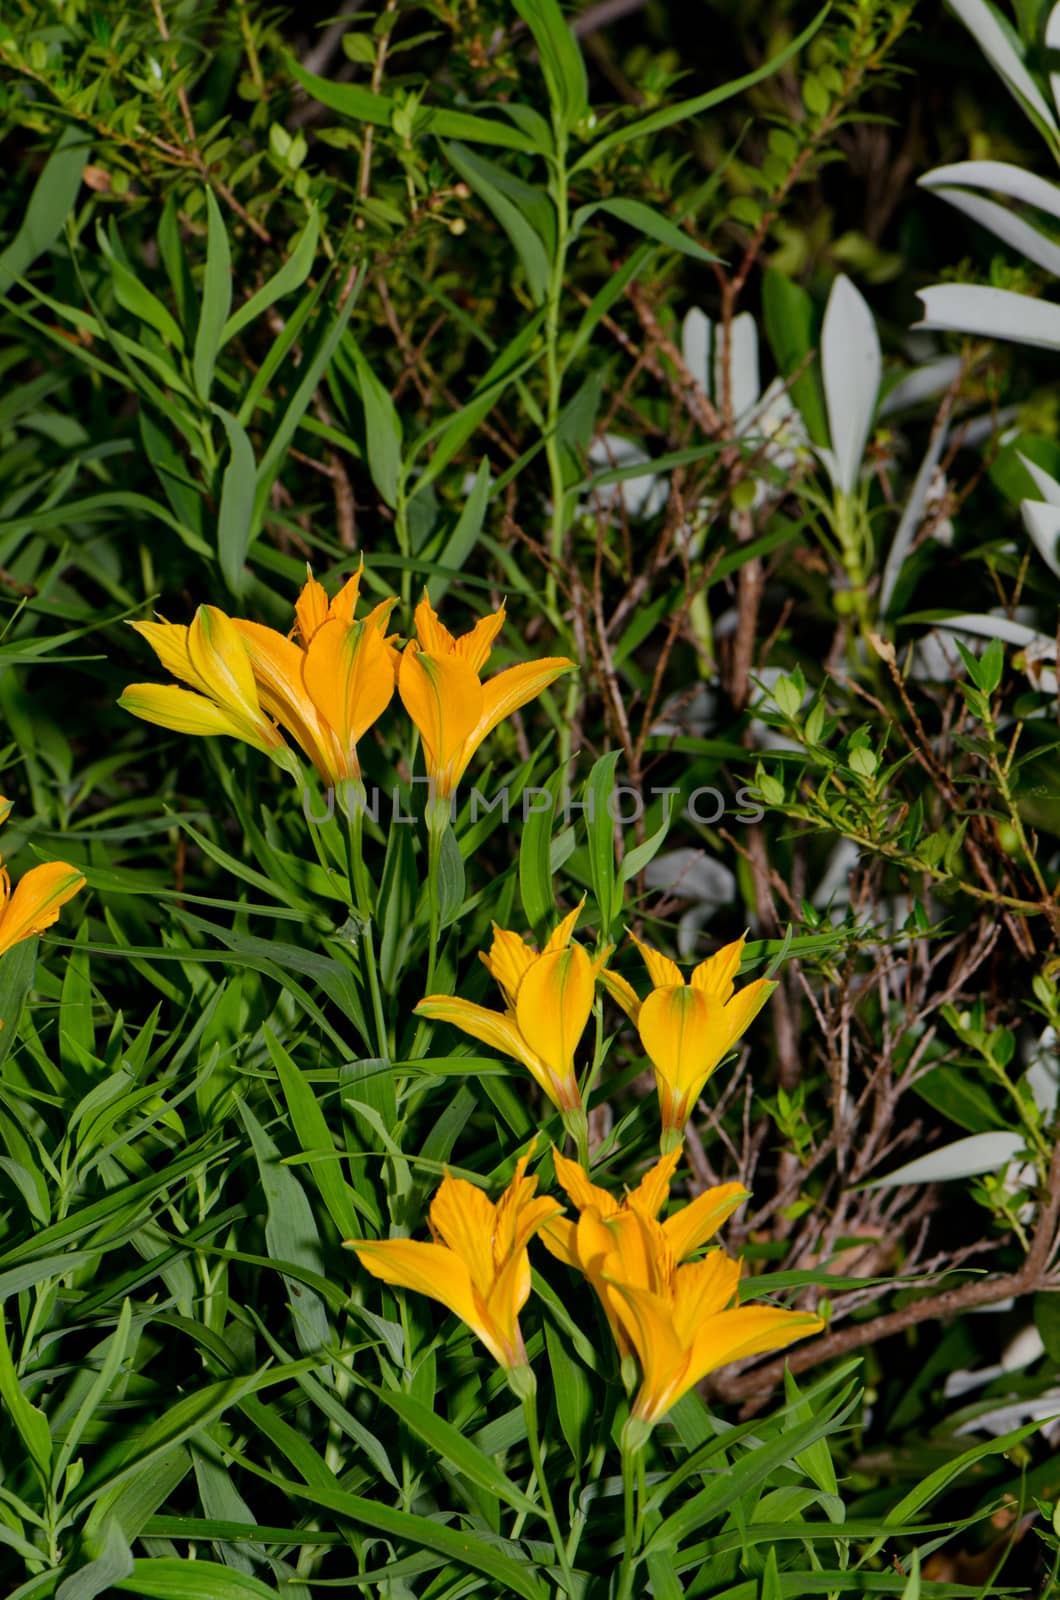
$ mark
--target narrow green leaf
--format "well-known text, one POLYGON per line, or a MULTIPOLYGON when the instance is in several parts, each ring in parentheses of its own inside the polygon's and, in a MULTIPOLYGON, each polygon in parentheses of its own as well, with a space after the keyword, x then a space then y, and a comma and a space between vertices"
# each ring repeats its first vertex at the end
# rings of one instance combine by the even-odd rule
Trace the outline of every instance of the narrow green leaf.
POLYGON ((788 380, 798 370, 800 375, 790 385, 791 398, 802 417, 812 442, 825 448, 831 443, 818 367, 808 359, 820 341, 813 301, 804 289, 776 269, 770 268, 765 274, 763 284, 763 311, 765 327, 781 376, 788 380))
POLYGON ((135 1595, 144 1600, 275 1600, 276 1590, 251 1575, 209 1560, 198 1558, 192 1562, 178 1557, 136 1558, 132 1576, 115 1584, 115 1588, 135 1595))
POLYGON ((132 1322, 132 1305, 129 1299, 125 1298, 113 1333, 107 1343, 106 1354, 98 1372, 94 1377, 65 1433, 56 1461, 54 1476, 57 1482, 61 1480, 68 1464, 73 1459, 84 1430, 92 1421, 96 1411, 107 1394, 126 1355, 132 1322))
POLYGON ((0 1306, 0 1397, 21 1439, 42 1486, 46 1489, 49 1483, 52 1454, 52 1446, 48 1422, 45 1414, 27 1400, 13 1362, 7 1336, 6 1316, 0 1306))
POLYGON ((6 295, 14 282, 23 276, 30 266, 57 241, 76 202, 84 168, 89 158, 90 144, 83 127, 71 122, 65 125, 34 187, 21 223, 10 242, 0 255, 0 294, 6 295))
POLYGON ((594 765, 585 786, 585 812, 589 849, 590 877, 594 895, 599 908, 601 937, 607 940, 614 919, 621 907, 622 890, 615 863, 615 822, 613 812, 614 776, 622 752, 612 751, 601 757, 594 765))
POLYGON ((348 334, 346 342, 352 352, 365 418, 368 459, 372 480, 386 504, 392 508, 397 505, 401 468, 402 429, 399 416, 388 391, 372 371, 355 341, 348 334))
POLYGON ((588 81, 584 61, 578 44, 555 0, 514 0, 515 8, 532 33, 539 52, 542 70, 549 92, 556 124, 567 131, 573 130, 588 111, 588 81))
POLYGON ((302 376, 269 442, 258 469, 255 498, 255 521, 262 516, 273 484, 283 464, 288 448, 344 333, 356 300, 352 293, 318 341, 312 355, 303 360, 302 376))
POLYGON ((515 1560, 469 1530, 450 1527, 428 1517, 404 1512, 358 1495, 317 1485, 301 1485, 274 1475, 272 1482, 284 1493, 337 1512, 359 1525, 376 1530, 415 1549, 434 1550, 465 1567, 484 1573, 502 1585, 497 1593, 518 1595, 521 1600, 546 1600, 546 1593, 528 1562, 515 1560))
POLYGON ((222 346, 280 299, 299 288, 306 281, 316 255, 320 231, 319 211, 315 205, 311 207, 308 221, 297 237, 288 258, 275 274, 240 307, 228 317, 221 334, 222 346))
POLYGON ((101 1549, 98 1555, 75 1573, 64 1580, 57 1590, 55 1600, 93 1600, 108 1593, 112 1586, 131 1575, 134 1569, 134 1559, 123 1531, 116 1519, 112 1518, 106 1523, 101 1549))
MULTIPOLYGON (((459 572, 474 548, 482 528, 489 498, 491 478, 488 457, 483 457, 461 514, 438 558, 438 566, 451 572, 459 572)), ((453 580, 442 572, 428 578, 427 589, 433 605, 437 608, 453 580)))
POLYGON ((231 413, 215 405, 212 409, 220 419, 227 435, 230 451, 229 461, 223 476, 218 517, 218 559, 225 582, 234 596, 241 597, 246 585, 245 560, 254 531, 256 463, 251 442, 245 430, 231 413))
MULTIPOLYGON (((258 1166, 267 1206, 266 1237, 270 1258, 280 1263, 288 1262, 320 1275, 324 1272, 323 1254, 313 1214, 304 1190, 292 1170, 280 1164, 278 1150, 245 1101, 240 1101, 239 1111, 249 1134, 258 1166)), ((331 1334, 325 1307, 320 1297, 302 1283, 286 1278, 297 1342, 304 1354, 315 1354, 328 1344, 331 1334)))
POLYGON ((575 212, 572 222, 572 231, 575 237, 596 213, 601 212, 611 215, 626 223, 646 237, 679 253, 700 261, 717 262, 720 258, 699 244, 669 219, 643 202, 621 198, 588 204, 575 212))
MULTIPOLYGON (((390 128, 395 108, 393 100, 356 85, 336 83, 307 72, 293 56, 287 56, 286 65, 292 75, 317 102, 337 111, 357 124, 369 123, 390 128)), ((534 138, 504 122, 467 113, 438 108, 421 108, 417 118, 417 134, 431 132, 443 138, 454 138, 469 142, 479 142, 531 153, 539 153, 539 144, 534 138)))
POLYGON ((530 927, 539 931, 554 912, 555 896, 552 880, 551 854, 552 834, 559 796, 565 775, 564 769, 559 769, 543 787, 524 791, 524 821, 520 841, 518 866, 520 898, 530 927))
POLYGON ((411 1430, 467 1478, 524 1515, 540 1515, 540 1509, 507 1477, 496 1463, 473 1444, 455 1427, 409 1393, 401 1391, 387 1391, 371 1388, 377 1398, 397 1413, 411 1430))
POLYGON ((542 305, 547 292, 550 274, 549 255, 544 241, 530 221, 526 210, 502 192, 490 171, 491 164, 456 142, 445 145, 446 153, 452 165, 494 216, 509 238, 523 267, 531 297, 535 305, 542 305))
MULTIPOLYGON (((276 1069, 295 1131, 304 1152, 330 1156, 336 1151, 331 1131, 311 1086, 278 1039, 270 1026, 264 1028, 265 1042, 276 1069)), ((342 1239, 359 1238, 361 1231, 355 1207, 337 1161, 332 1158, 309 1163, 311 1176, 342 1239)))
POLYGON ((552 1374, 555 1403, 561 1430, 569 1448, 576 1469, 580 1469, 586 1458, 589 1442, 593 1435, 592 1425, 595 1418, 595 1404, 592 1387, 585 1369, 570 1353, 565 1337, 551 1320, 545 1322, 546 1347, 552 1374))
POLYGON ((232 289, 231 256, 225 223, 212 190, 207 188, 207 252, 201 308, 193 355, 193 375, 196 389, 203 400, 208 400, 214 376, 216 359, 222 344, 225 325, 229 315, 232 289))
POLYGON ((627 149, 635 141, 701 114, 764 80, 793 58, 816 33, 828 14, 830 6, 826 5, 802 32, 773 57, 753 71, 694 98, 671 105, 616 130, 597 141, 571 168, 572 175, 584 167, 594 167, 613 150, 620 148, 627 149))
POLYGON ((40 936, 34 936, 12 947, 0 960, 0 1020, 4 1024, 0 1030, 0 1065, 6 1059, 18 1037, 18 1030, 24 1006, 33 984, 40 936))
POLYGON ((662 797, 664 812, 663 820, 656 832, 624 855, 620 872, 620 881, 623 885, 634 879, 654 858, 665 841, 671 824, 676 798, 672 793, 664 793, 662 797))

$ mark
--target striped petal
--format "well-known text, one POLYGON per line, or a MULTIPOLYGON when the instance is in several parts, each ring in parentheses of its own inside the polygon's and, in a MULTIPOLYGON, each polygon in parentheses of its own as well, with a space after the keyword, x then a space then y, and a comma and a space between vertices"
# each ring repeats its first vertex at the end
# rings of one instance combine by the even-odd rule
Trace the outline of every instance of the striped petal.
POLYGON ((735 941, 725 946, 696 967, 691 976, 691 984, 713 1000, 724 1005, 732 996, 735 978, 738 973, 746 940, 746 934, 735 941))
POLYGON ((293 631, 306 647, 318 628, 327 619, 329 612, 329 601, 324 587, 313 575, 311 568, 307 563, 307 580, 295 603, 295 623, 293 631))
POLYGON ((554 1100, 555 1088, 549 1068, 529 1047, 512 1018, 468 1001, 452 996, 430 996, 419 1002, 414 1008, 415 1013, 436 1020, 446 1021, 503 1055, 510 1056, 527 1068, 549 1098, 554 1100))
POLYGON ((579 1212, 593 1206, 605 1220, 617 1214, 619 1206, 610 1193, 591 1182, 580 1164, 567 1158, 553 1146, 552 1155, 557 1180, 579 1212))
POLYGON ((573 1058, 591 1013, 594 994, 594 981, 590 962, 586 952, 576 945, 563 950, 540 956, 523 978, 516 1001, 516 1018, 519 1030, 529 1047, 552 1069, 561 1098, 555 1101, 564 1110, 581 1104, 573 1067, 573 1058))
POLYGON ((825 1323, 816 1315, 767 1306, 746 1306, 724 1311, 702 1323, 691 1347, 688 1367, 681 1385, 670 1404, 706 1375, 724 1365, 756 1355, 786 1348, 796 1341, 823 1330, 825 1323))
POLYGON ((778 983, 763 978, 756 980, 740 989, 725 1006, 723 1013, 727 1042, 726 1048, 730 1048, 742 1035, 776 988, 778 983))
POLYGON ((460 764, 454 775, 454 782, 458 782, 475 751, 492 730, 505 718, 537 696, 563 673, 573 668, 576 664, 564 658, 545 658, 536 662, 525 663, 506 669, 481 686, 483 695, 480 714, 468 735, 460 764))
POLYGON ((736 1182, 709 1188, 663 1222, 662 1227, 676 1260, 681 1261, 692 1254, 712 1237, 727 1219, 749 1196, 749 1191, 736 1182))
POLYGON ((495 1207, 484 1192, 474 1184, 447 1174, 431 1202, 429 1217, 432 1232, 466 1264, 472 1281, 482 1295, 487 1294, 494 1277, 492 1245, 495 1221, 495 1207))
POLYGON ((288 731, 326 782, 338 783, 344 775, 337 742, 331 731, 322 721, 303 684, 302 671, 305 654, 295 643, 271 628, 241 619, 232 619, 243 640, 254 675, 262 708, 288 731))
POLYGON ((684 986, 684 978, 678 966, 671 959, 642 942, 632 932, 630 936, 637 947, 645 963, 652 983, 655 988, 684 986))
POLYGON ((722 1250, 716 1249, 698 1262, 685 1264, 675 1273, 672 1288, 672 1304, 674 1324, 679 1337, 686 1343, 691 1343, 704 1319, 716 1316, 732 1305, 737 1293, 741 1267, 741 1262, 730 1257, 722 1250))
POLYGON ((701 992, 690 987, 656 988, 640 1008, 638 1028, 643 1045, 657 1071, 668 1084, 681 1091, 695 1090, 696 1094, 728 1047, 728 1036, 721 1007, 711 1004, 701 992))
POLYGON ((187 634, 188 655, 193 669, 207 686, 207 690, 220 705, 250 722, 263 720, 252 669, 242 638, 229 617, 215 606, 199 606, 187 634))
POLYGON ((188 626, 181 624, 171 624, 165 621, 152 622, 144 621, 133 621, 128 624, 143 637, 155 653, 163 667, 175 677, 206 694, 212 693, 210 686, 192 664, 188 650, 188 626))
POLYGON ((469 664, 480 676, 488 661, 495 639, 505 621, 506 612, 503 603, 498 611, 479 619, 470 631, 456 639, 454 646, 455 653, 469 664))
POLYGON ((401 655, 398 683, 400 697, 421 738, 427 769, 442 797, 450 794, 470 758, 466 743, 482 719, 483 689, 473 669, 458 658, 425 653, 410 642, 401 655))
POLYGON ((599 981, 636 1026, 641 1006, 641 1001, 630 983, 620 974, 605 968, 600 970, 597 975, 599 981))
POLYGON ((305 653, 302 671, 306 690, 321 720, 332 730, 345 762, 344 776, 355 777, 360 774, 355 750, 358 740, 384 712, 394 693, 394 672, 391 654, 378 631, 333 617, 319 626, 305 653))
POLYGON ((682 1152, 678 1148, 660 1157, 628 1197, 629 1204, 634 1204, 648 1217, 655 1218, 668 1197, 670 1185, 682 1152))
POLYGON ((500 928, 493 923, 493 937, 489 953, 480 953, 480 957, 490 974, 501 988, 509 1004, 513 1006, 521 983, 526 973, 538 958, 537 953, 522 937, 513 931, 500 928))
POLYGON ((205 736, 227 735, 244 741, 264 751, 273 747, 250 736, 244 724, 205 696, 174 685, 134 684, 127 687, 117 702, 122 708, 146 721, 177 732, 205 736))
POLYGON ((455 651, 456 641, 454 637, 438 618, 431 603, 428 593, 425 589, 423 596, 414 613, 414 624, 420 649, 435 655, 442 656, 450 655, 455 651))
POLYGON ((405 1239, 382 1241, 352 1241, 351 1245, 363 1266, 381 1281, 422 1294, 436 1300, 459 1317, 482 1341, 499 1364, 509 1366, 511 1352, 506 1350, 486 1312, 481 1297, 476 1295, 467 1264, 443 1245, 405 1239))
POLYGON ((578 903, 560 922, 550 936, 544 948, 544 953, 549 953, 564 949, 569 945, 576 923, 585 904, 586 896, 584 895, 578 903))
POLYGON ((0 915, 0 956, 16 944, 41 932, 56 922, 61 907, 83 888, 86 880, 80 870, 66 863, 57 861, 37 865, 24 874, 0 915))

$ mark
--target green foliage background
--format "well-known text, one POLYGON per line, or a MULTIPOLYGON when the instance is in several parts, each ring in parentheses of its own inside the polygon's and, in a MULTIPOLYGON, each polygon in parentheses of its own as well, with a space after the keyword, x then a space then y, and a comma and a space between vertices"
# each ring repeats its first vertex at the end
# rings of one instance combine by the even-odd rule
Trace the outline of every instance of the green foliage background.
MULTIPOLYGON (((913 333, 919 291, 941 279, 1049 297, 1052 277, 916 184, 944 162, 1000 159, 1050 176, 1050 153, 959 20, 931 4, 714 4, 570 8, 489 0, 347 8, 11 0, 0 19, 0 609, 6 861, 75 861, 90 885, 44 942, 19 945, 0 961, 1 1566, 12 1596, 311 1594, 330 1582, 399 1598, 553 1593, 554 1555, 534 1505, 520 1408, 435 1308, 365 1287, 342 1239, 417 1230, 444 1164, 498 1187, 544 1116, 510 1067, 415 1028, 430 935, 421 829, 370 826, 378 902, 373 933, 348 914, 336 828, 311 841, 300 805, 253 753, 136 724, 114 705, 127 682, 155 674, 127 620, 212 605, 286 629, 305 569, 351 571, 363 552, 371 598, 397 594, 403 635, 423 584, 455 629, 508 600, 497 664, 568 653, 581 669, 492 736, 474 781, 603 799, 615 777, 649 799, 643 816, 459 814, 449 855, 436 983, 483 1000, 490 920, 542 934, 586 891, 585 927, 617 940, 626 925, 688 961, 750 926, 747 972, 776 972, 782 987, 689 1136, 694 1183, 754 1176, 755 1203, 727 1236, 786 1303, 822 1303, 854 1338, 760 1413, 779 1372, 735 1376, 681 1402, 655 1448, 644 1593, 728 1596, 1049 1593, 1060 1479, 1043 1433, 1060 1356, 1052 1256, 1026 1272, 1054 1165, 1060 780, 1049 657, 966 633, 945 671, 922 654, 933 625, 955 614, 1007 618, 1055 640, 1060 575, 1023 534, 1030 461, 1060 477, 1052 354, 972 333, 913 333), (855 481, 841 486, 815 453, 836 430, 821 328, 841 274, 855 285, 883 346, 883 384, 855 481), (921 1154, 987 1134, 1014 1135, 1021 1158, 932 1183, 868 1186, 921 1154), (716 372, 692 371, 684 319, 698 306, 716 329, 754 318, 761 373, 730 344, 716 372), (787 386, 805 431, 779 460, 737 393, 787 386), (1009 1309, 981 1316, 929 1302, 977 1274, 1009 1309), (387 1037, 374 1031, 361 961, 366 936, 378 943, 387 1037), (903 534, 903 515, 942 428, 941 481, 903 534), (1003 1372, 1001 1354, 1030 1327, 1043 1343, 1026 1370, 1003 1372), (685 802, 704 788, 726 796, 725 814, 697 822, 685 802), (998 1366, 962 1403, 947 1377, 998 1366), (679 850, 727 869, 716 890, 679 850)), ((585 1597, 607 1596, 621 1545, 621 1487, 606 1460, 625 1400, 597 1313, 548 1263, 532 1335, 554 1491, 579 1532, 585 1597)), ((617 1192, 652 1155, 643 1058, 609 1012, 596 1025, 598 1173, 617 1192)), ((409 744, 393 712, 363 750, 367 780, 417 806, 409 744)), ((1043 85, 1047 6, 1020 4, 1009 19, 1043 85)))

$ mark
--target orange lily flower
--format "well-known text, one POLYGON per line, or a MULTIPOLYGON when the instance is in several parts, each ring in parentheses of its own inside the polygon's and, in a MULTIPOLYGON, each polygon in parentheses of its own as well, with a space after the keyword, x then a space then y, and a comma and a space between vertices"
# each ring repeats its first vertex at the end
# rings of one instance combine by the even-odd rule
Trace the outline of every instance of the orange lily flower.
POLYGON ((249 744, 287 765, 287 748, 279 730, 262 709, 247 653, 233 620, 215 606, 200 605, 190 626, 165 622, 134 622, 130 625, 147 640, 165 668, 191 688, 144 683, 128 685, 118 702, 123 708, 149 722, 177 731, 206 736, 227 735, 249 744))
MULTIPOLYGON (((75 866, 59 861, 42 863, 26 872, 12 893, 10 876, 0 857, 0 957, 15 945, 40 933, 57 921, 60 908, 85 886, 85 877, 75 866)), ((7 819, 13 803, 0 798, 0 823, 7 819)))
POLYGON ((738 973, 746 935, 729 944, 695 968, 688 985, 676 963, 632 936, 645 962, 654 989, 642 1003, 627 980, 617 973, 602 971, 599 978, 638 1028, 642 1044, 654 1066, 662 1116, 662 1148, 667 1151, 679 1143, 683 1129, 709 1076, 754 1019, 777 984, 760 978, 735 991, 734 977, 738 973))
POLYGON ((504 1013, 449 995, 428 995, 414 1008, 418 1015, 449 1022, 494 1049, 522 1063, 555 1106, 566 1115, 585 1117, 573 1057, 592 1011, 595 981, 610 951, 594 959, 579 945, 570 940, 585 899, 559 923, 540 953, 515 932, 494 925, 491 950, 479 956, 501 989, 506 1008, 504 1013))
MULTIPOLYGON (((447 802, 480 744, 498 723, 534 698, 575 663, 565 658, 548 658, 507 668, 483 684, 480 678, 505 617, 505 607, 480 620, 465 634, 456 638, 440 622, 426 593, 415 611, 416 641, 410 641, 402 652, 397 687, 404 706, 420 734, 433 800, 447 802)), ((448 804, 440 810, 447 816, 448 804)))
MULTIPOLYGON (((552 1149, 557 1179, 580 1214, 591 1213, 609 1234, 624 1264, 625 1280, 646 1289, 657 1287, 657 1262, 680 1262, 700 1248, 750 1195, 738 1182, 711 1187, 661 1223, 657 1218, 668 1197, 671 1180, 681 1154, 680 1147, 662 1156, 620 1203, 609 1192, 592 1183, 581 1166, 552 1149)), ((541 1239, 552 1254, 587 1277, 599 1297, 622 1358, 631 1352, 622 1312, 601 1270, 609 1251, 600 1249, 601 1237, 595 1224, 588 1233, 564 1216, 545 1223, 541 1239)))
POLYGON ((562 1208, 548 1196, 535 1197, 537 1178, 524 1176, 529 1154, 519 1158, 511 1183, 495 1205, 477 1186, 447 1173, 431 1203, 429 1217, 433 1243, 402 1239, 348 1242, 365 1268, 384 1282, 430 1296, 457 1314, 486 1346, 496 1361, 526 1387, 530 1372, 517 1316, 530 1295, 531 1277, 527 1246, 533 1235, 562 1208))
POLYGON ((307 580, 296 603, 292 637, 285 637, 270 627, 236 618, 235 625, 246 648, 262 706, 296 741, 325 781, 334 785, 361 781, 356 744, 387 708, 394 692, 398 655, 386 630, 394 598, 378 604, 362 621, 355 618, 364 561, 331 601, 307 566, 307 580))

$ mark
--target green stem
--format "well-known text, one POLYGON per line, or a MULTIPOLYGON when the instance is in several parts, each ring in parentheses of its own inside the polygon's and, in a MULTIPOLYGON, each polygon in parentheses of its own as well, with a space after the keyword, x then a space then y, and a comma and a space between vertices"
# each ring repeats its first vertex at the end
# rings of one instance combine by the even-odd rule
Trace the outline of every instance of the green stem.
POLYGON ((523 1409, 532 1464, 541 1500, 542 1509, 552 1537, 558 1563, 562 1571, 564 1589, 568 1597, 572 1600, 577 1591, 566 1543, 562 1535, 555 1512, 544 1468, 538 1424, 536 1400, 536 1391, 523 1395, 523 1409))
POLYGON ((631 1600, 633 1579, 635 1568, 635 1467, 634 1454, 629 1450, 623 1447, 622 1458, 624 1523, 623 1551, 616 1600, 631 1600))
POLYGON ((372 895, 363 857, 364 788, 359 782, 344 787, 339 797, 343 807, 346 823, 345 836, 349 893, 359 926, 359 953, 369 993, 379 1059, 390 1060, 390 1048, 374 947, 372 895))
MULTIPOLYGON (((547 397, 545 421, 545 451, 549 474, 552 505, 548 540, 550 561, 545 583, 545 610, 557 616, 557 592, 556 573, 563 557, 564 538, 567 530, 566 499, 562 454, 557 432, 562 403, 563 368, 559 357, 559 328, 570 234, 568 173, 566 165, 567 145, 566 134, 557 127, 552 193, 556 216, 556 247, 550 267, 544 330, 547 397)), ((564 766, 570 755, 570 715, 564 718, 559 735, 559 763, 564 766)))

